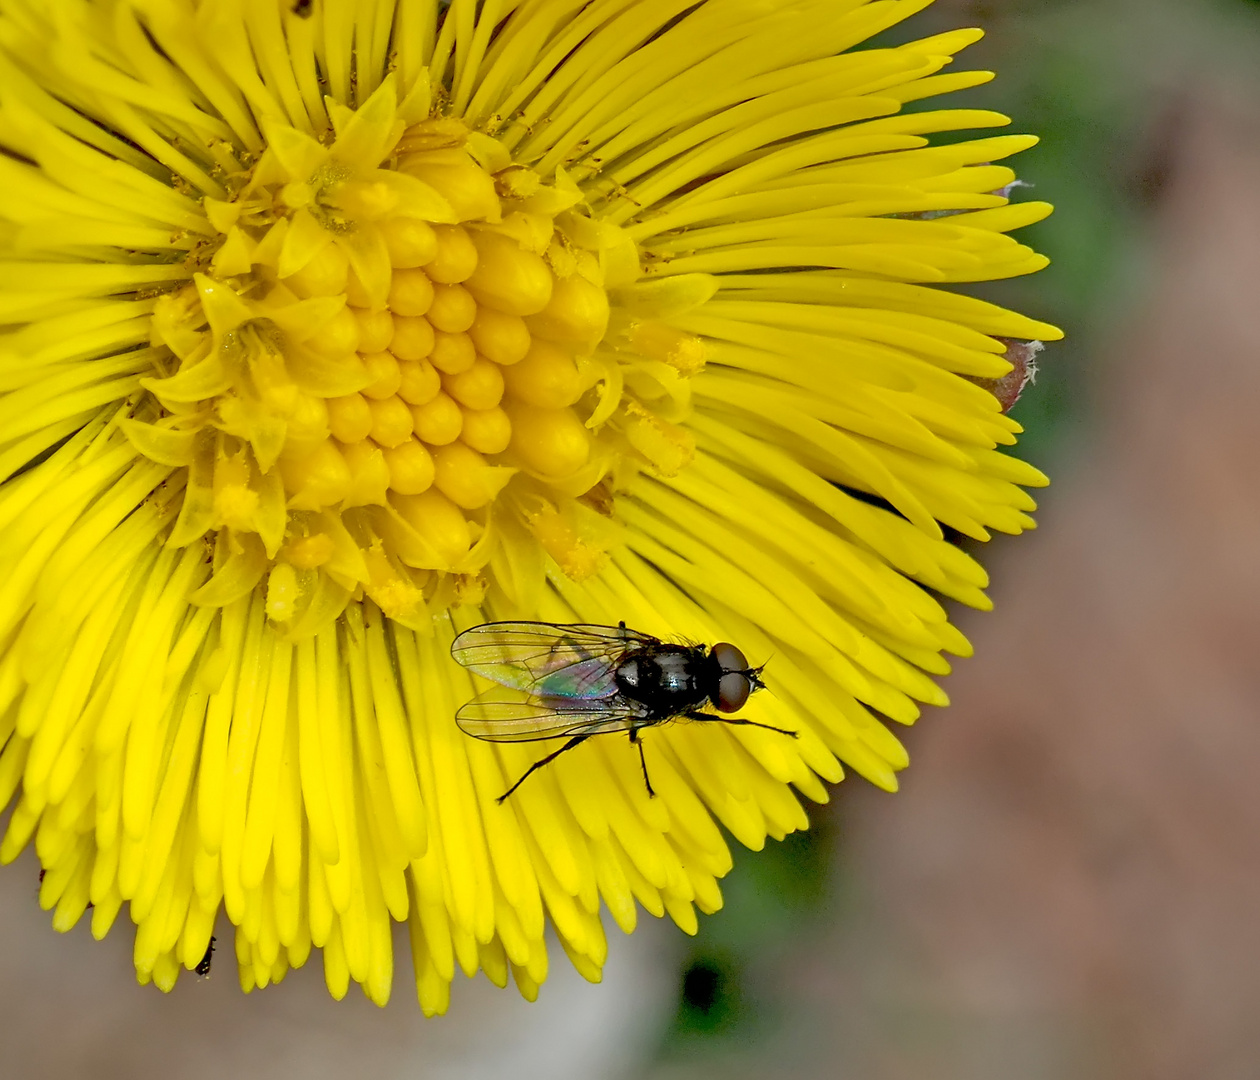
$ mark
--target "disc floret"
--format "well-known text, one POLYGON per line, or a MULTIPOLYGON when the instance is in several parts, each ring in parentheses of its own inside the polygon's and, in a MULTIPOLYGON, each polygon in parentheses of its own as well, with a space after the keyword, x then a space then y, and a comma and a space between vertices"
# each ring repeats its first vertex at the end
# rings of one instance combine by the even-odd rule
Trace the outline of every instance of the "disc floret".
POLYGON ((601 566, 609 498, 591 493, 611 473, 653 462, 668 470, 689 460, 690 442, 666 414, 679 412, 678 380, 699 369, 700 341, 626 315, 611 324, 608 286, 637 277, 638 254, 624 232, 588 217, 579 190, 559 168, 548 178, 515 161, 497 140, 413 100, 398 105, 390 79, 357 111, 331 105, 334 129, 325 143, 292 128, 266 123, 267 149, 238 176, 231 199, 204 199, 205 215, 219 235, 184 288, 157 302, 152 339, 170 351, 169 368, 143 383, 151 398, 125 428, 145 455, 185 470, 183 504, 168 543, 213 542, 216 573, 193 599, 220 606, 245 595, 266 577, 266 610, 273 623, 299 638, 319 630, 354 597, 369 596, 390 618, 419 629, 430 606, 480 598, 491 578, 490 563, 508 545, 539 547, 577 578, 601 566))

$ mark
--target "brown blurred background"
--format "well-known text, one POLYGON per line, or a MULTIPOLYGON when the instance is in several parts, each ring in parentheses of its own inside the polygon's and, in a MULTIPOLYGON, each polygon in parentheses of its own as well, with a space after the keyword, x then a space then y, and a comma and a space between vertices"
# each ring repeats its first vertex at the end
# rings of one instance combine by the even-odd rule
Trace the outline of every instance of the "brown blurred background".
POLYGON ((1070 340, 1044 352, 1041 377, 1016 410, 1029 430, 1024 452, 1055 476, 1034 535, 980 552, 994 575, 995 614, 958 616, 978 651, 945 685, 955 702, 905 734, 914 762, 895 798, 848 779, 808 833, 738 859, 725 888, 728 904, 690 941, 669 925, 645 926, 628 941, 613 930, 605 984, 588 987, 557 957, 538 1006, 461 976, 448 1018, 425 1022, 414 1005, 404 960, 390 1008, 327 1000, 316 961, 277 988, 243 998, 233 979, 230 935, 211 980, 185 979, 171 997, 133 986, 125 932, 95 944, 84 926, 58 937, 37 905, 37 869, 30 855, 0 873, 0 1077, 131 1077, 160 1068, 167 1077, 442 1077, 867 1080, 1249 1080, 1260 1075, 1260 784, 1260 480, 1260 2, 1246 0, 941 0, 900 32, 901 38, 978 24, 990 32, 962 61, 1002 75, 959 103, 1003 109, 1044 141, 1016 164, 1059 213, 1025 237, 1056 261, 1043 275, 976 291, 1066 327, 1070 340))
MULTIPOLYGON (((1059 211, 1026 236, 1056 261, 1043 275, 982 291, 1067 328, 1070 341, 1047 348, 1040 378, 1015 413, 1028 428, 1027 453, 1055 476, 1033 536, 988 546, 996 613, 959 616, 978 653, 946 682, 953 708, 925 716, 906 738, 913 762, 896 797, 846 783, 823 816, 831 854, 813 902, 787 903, 796 934, 747 949, 718 920, 737 921, 734 904, 702 930, 713 943, 693 955, 691 980, 702 1007, 684 1005, 652 1080, 737 1080, 759 1076, 880 1080, 1248 1080, 1260 1076, 1260 703, 1260 34, 1260 4, 1244 2, 941 0, 925 21, 985 25, 990 35, 971 55, 1002 74, 974 100, 1009 113, 1044 140, 1016 166, 1059 211)), ((756 874, 746 857, 735 873, 756 874)))

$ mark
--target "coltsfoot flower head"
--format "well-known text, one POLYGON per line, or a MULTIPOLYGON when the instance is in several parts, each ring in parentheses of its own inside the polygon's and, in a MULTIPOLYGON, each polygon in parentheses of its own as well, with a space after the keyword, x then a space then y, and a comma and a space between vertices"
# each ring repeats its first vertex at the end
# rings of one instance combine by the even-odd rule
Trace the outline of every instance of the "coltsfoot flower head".
POLYGON ((242 986, 266 986, 320 948, 329 990, 340 998, 352 978, 382 1004, 392 989, 391 921, 407 921, 421 1007, 442 1012, 456 966, 534 996, 547 971, 546 920, 579 972, 596 981, 606 954, 601 907, 627 932, 641 907, 688 930, 722 902, 716 881, 732 864, 719 824, 750 848, 808 824, 794 792, 822 802, 845 764, 889 790, 908 759, 888 728, 947 700, 932 679, 970 649, 936 597, 987 608, 984 570, 943 536, 942 525, 977 539, 1031 527, 1036 470, 1001 452, 1020 429, 1003 411, 1037 341, 1057 330, 939 286, 1034 272, 1046 261, 1006 234, 1049 213, 1045 203, 1009 201, 1014 174, 1002 161, 1036 140, 1008 135, 930 145, 931 133, 1007 124, 998 113, 905 106, 989 79, 987 72, 942 72, 979 31, 958 31, 898 47, 849 51, 931 0, 582 0, 242 3, 238 0, 0 1, 0 726, 0 807, 15 800, 0 853, 9 862, 32 840, 46 872, 39 896, 64 931, 90 910, 98 937, 129 907, 138 976, 165 989, 203 960, 219 908, 231 918, 242 986), (494 800, 534 759, 527 747, 468 739, 452 718, 476 688, 447 651, 457 630, 495 618, 631 625, 663 638, 737 642, 774 689, 749 699, 745 716, 777 729, 671 724, 643 733, 657 798, 644 791, 635 747, 598 737, 556 760, 500 806, 494 800))

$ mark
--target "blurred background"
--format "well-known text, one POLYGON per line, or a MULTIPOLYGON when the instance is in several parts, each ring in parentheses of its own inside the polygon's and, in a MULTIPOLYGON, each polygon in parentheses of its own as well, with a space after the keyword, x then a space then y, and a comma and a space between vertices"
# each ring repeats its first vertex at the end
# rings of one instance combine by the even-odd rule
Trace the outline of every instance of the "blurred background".
POLYGON ((723 911, 703 920, 696 939, 656 922, 627 939, 612 929, 604 984, 588 987, 558 958, 538 1005, 461 977, 448 1018, 424 1022, 402 973, 390 1008, 327 1000, 318 962, 248 999, 235 986, 229 934, 212 979, 186 978, 170 997, 133 985, 126 933, 93 944, 85 925, 56 936, 37 904, 37 868, 30 853, 0 875, 0 1076, 124 1078, 159 1069, 167 1076, 571 1077, 575 1080, 732 1080, 769 1076, 808 1080, 1250 1080, 1260 1074, 1260 667, 1260 420, 1260 4, 1253 0, 941 0, 889 37, 894 41, 973 24, 989 32, 961 63, 999 71, 997 83, 953 98, 950 104, 1001 109, 1044 141, 1015 164, 1058 213, 1023 236, 1055 261, 1035 278, 986 286, 977 293, 1064 326, 1069 338, 1045 351, 1038 380, 1015 409, 1027 429, 1022 453, 1054 476, 1034 535, 987 546, 996 613, 958 613, 978 652, 945 683, 954 703, 903 734, 914 761, 895 798, 850 778, 811 817, 812 829, 756 854, 737 851, 723 911))

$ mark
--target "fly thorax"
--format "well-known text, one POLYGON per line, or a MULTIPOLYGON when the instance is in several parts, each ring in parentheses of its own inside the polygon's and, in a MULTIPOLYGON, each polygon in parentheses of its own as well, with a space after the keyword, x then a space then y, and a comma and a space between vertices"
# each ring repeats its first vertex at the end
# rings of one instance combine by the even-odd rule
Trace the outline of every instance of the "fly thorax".
POLYGON ((658 651, 652 650, 629 656, 619 665, 616 676, 619 688, 625 695, 644 704, 654 712, 663 715, 680 712, 701 702, 707 696, 699 689, 700 677, 694 659, 687 651, 658 651))
POLYGON ((616 670, 615 677, 619 689, 633 697, 639 697, 638 692, 644 683, 645 669, 651 662, 645 658, 631 656, 623 661, 616 670))
POLYGON ((668 653, 657 657, 659 687, 662 692, 674 695, 695 696, 697 681, 695 667, 692 658, 688 653, 668 653))

